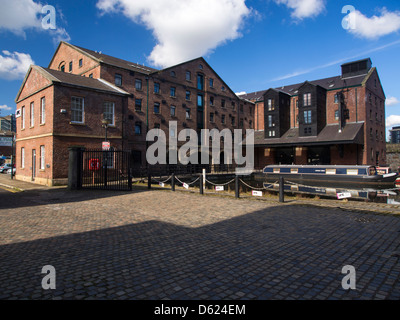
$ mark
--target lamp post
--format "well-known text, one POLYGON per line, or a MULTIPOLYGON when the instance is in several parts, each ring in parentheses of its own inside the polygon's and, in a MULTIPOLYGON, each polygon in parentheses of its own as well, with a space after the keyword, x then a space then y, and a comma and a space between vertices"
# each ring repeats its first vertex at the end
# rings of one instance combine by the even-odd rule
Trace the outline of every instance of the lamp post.
POLYGON ((107 141, 107 131, 108 127, 110 124, 111 123, 109 119, 103 119, 102 122, 102 127, 105 128, 105 141, 107 141))

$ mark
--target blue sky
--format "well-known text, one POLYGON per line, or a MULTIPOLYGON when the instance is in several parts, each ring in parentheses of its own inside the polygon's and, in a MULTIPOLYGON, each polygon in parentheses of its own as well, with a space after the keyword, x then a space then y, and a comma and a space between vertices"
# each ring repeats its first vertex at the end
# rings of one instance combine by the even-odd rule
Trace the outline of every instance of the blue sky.
POLYGON ((379 1, 365 0, 196 0, 91 0, 85 1, 45 0, 0 0, 1 9, 0 16, 0 108, 2 116, 15 112, 15 98, 25 73, 30 63, 47 67, 60 40, 135 62, 160 68, 201 56, 205 58, 214 69, 235 92, 251 92, 340 74, 340 65, 345 62, 370 57, 379 74, 387 99, 386 109, 387 129, 394 125, 400 125, 400 64, 398 60, 400 49, 400 4, 398 0, 379 1), (49 12, 41 13, 44 5, 55 7, 56 29, 44 29, 41 23, 49 12), (342 27, 343 19, 354 24, 347 30, 342 27), (345 5, 351 5, 355 11, 341 12, 345 5))

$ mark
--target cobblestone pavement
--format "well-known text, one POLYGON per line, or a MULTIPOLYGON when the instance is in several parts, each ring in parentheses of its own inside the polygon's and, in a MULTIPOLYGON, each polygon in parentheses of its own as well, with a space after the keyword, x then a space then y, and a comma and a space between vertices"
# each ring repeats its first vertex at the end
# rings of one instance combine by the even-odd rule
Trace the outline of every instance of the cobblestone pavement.
POLYGON ((229 299, 400 299, 400 215, 358 211, 356 207, 349 211, 332 206, 312 206, 296 200, 281 204, 275 201, 258 201, 228 197, 206 196, 191 193, 138 189, 132 192, 115 192, 89 191, 71 192, 61 189, 34 190, 17 193, 0 192, 0 299, 229 299), (356 268, 356 290, 342 290, 342 268, 347 264, 356 268), (46 264, 56 268, 56 290, 43 290, 41 284, 44 275, 41 271, 46 264))

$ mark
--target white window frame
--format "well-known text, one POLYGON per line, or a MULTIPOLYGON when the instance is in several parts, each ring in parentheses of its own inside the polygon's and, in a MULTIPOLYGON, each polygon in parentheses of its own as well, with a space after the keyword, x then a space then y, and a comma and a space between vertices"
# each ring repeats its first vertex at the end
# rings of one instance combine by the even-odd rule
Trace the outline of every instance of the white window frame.
POLYGON ((85 122, 84 103, 84 99, 85 98, 81 97, 72 96, 71 99, 71 123, 75 123, 82 124, 85 122), (82 114, 82 121, 79 121, 73 120, 73 116, 74 112, 81 112, 82 114), (75 99, 81 100, 81 110, 78 110, 74 109, 75 104, 72 102, 74 102, 74 98, 75 99))
POLYGON ((40 170, 45 170, 45 147, 46 146, 42 145, 40 147, 40 170))
POLYGON ((30 127, 34 127, 34 102, 31 102, 30 105, 30 127))
POLYGON ((40 110, 40 124, 45 124, 45 97, 43 97, 42 99, 41 97, 40 110))
POLYGON ((25 149, 23 146, 21 149, 21 167, 22 169, 25 168, 25 149))
POLYGON ((113 102, 104 102, 103 107, 103 119, 106 119, 107 119, 112 121, 108 124, 111 126, 114 126, 115 124, 115 103, 113 102), (110 114, 111 113, 111 119, 107 118, 106 118, 106 114, 110 114), (110 107, 111 105, 111 108, 112 112, 109 112, 110 111, 106 109, 110 107))
POLYGON ((21 109, 21 129, 25 129, 25 107, 24 105, 21 109))

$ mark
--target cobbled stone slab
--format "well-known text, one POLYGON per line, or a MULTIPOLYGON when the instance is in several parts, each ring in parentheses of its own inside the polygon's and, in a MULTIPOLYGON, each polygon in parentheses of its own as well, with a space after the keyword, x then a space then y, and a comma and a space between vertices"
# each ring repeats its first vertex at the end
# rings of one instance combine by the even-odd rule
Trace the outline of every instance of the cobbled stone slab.
POLYGON ((315 299, 320 300, 337 299, 400 299, 400 293, 400 216, 353 210, 349 211, 327 206, 300 205, 295 201, 282 204, 272 201, 258 201, 171 191, 97 192, 92 191, 70 192, 63 190, 47 190, 1 195, 0 208, 0 299, 172 299, 315 299), (356 268, 356 290, 342 290, 342 268, 347 264, 356 268), (41 283, 44 276, 41 272, 44 265, 52 265, 56 270, 56 290, 43 290, 41 283))

